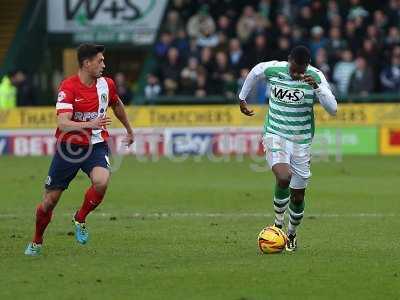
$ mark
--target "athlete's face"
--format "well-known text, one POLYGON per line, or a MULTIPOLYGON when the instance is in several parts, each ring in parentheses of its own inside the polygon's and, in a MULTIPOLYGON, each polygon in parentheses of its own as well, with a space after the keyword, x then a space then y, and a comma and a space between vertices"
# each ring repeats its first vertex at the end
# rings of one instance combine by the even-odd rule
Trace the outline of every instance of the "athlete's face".
POLYGON ((289 73, 293 80, 301 80, 303 79, 308 66, 309 65, 302 65, 296 64, 293 60, 289 58, 289 73))
POLYGON ((86 64, 88 73, 93 77, 97 78, 101 77, 103 72, 105 68, 104 57, 103 53, 98 53, 96 56, 91 59, 87 60, 87 62, 86 64))

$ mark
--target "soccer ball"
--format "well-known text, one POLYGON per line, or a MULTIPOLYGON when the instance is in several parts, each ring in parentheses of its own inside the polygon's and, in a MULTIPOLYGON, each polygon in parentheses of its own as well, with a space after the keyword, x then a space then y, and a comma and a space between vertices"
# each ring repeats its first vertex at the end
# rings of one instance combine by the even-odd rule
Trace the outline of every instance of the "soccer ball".
POLYGON ((274 226, 268 226, 265 228, 259 233, 258 238, 258 244, 260 249, 262 253, 268 254, 273 253, 277 253, 282 252, 285 247, 287 241, 287 237, 286 235, 281 229, 274 226))

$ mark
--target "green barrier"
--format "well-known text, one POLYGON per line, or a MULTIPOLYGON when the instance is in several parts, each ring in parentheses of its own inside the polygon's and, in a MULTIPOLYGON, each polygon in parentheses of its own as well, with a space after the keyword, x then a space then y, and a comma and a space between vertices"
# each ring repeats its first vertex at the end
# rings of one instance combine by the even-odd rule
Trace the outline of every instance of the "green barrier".
POLYGON ((354 154, 371 155, 378 154, 379 149, 378 142, 378 128, 375 126, 355 126, 353 127, 329 128, 324 127, 316 128, 316 130, 313 145, 313 152, 319 153, 340 154, 354 154))

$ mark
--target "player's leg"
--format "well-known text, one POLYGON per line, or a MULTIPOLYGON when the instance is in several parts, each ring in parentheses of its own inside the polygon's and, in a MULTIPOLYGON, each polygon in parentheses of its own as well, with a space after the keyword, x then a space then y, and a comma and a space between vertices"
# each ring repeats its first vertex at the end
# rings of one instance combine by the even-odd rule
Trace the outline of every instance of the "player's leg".
POLYGON ((92 185, 88 188, 85 194, 84 201, 81 207, 78 211, 75 216, 75 220, 80 223, 85 223, 86 217, 89 213, 95 209, 102 201, 106 192, 110 176, 110 172, 108 169, 101 167, 94 167, 90 173, 90 177, 92 185))
POLYGON ((302 220, 304 214, 305 202, 304 200, 305 196, 305 189, 295 189, 291 188, 291 192, 289 208, 289 218, 288 231, 288 235, 296 236, 296 232, 297 226, 299 226, 302 220))
POLYGON ((267 133, 264 137, 264 146, 266 153, 266 159, 274 174, 276 179, 273 201, 275 216, 274 225, 280 228, 283 228, 284 219, 284 215, 289 203, 289 186, 291 178, 290 164, 290 158, 287 149, 287 142, 282 138, 276 135, 267 133))
POLYGON ((310 167, 310 156, 308 150, 299 155, 292 156, 291 163, 291 167, 292 177, 290 183, 290 192, 291 190, 289 209, 289 217, 288 230, 287 234, 288 236, 287 251, 294 251, 297 247, 297 230, 299 225, 300 225, 304 215, 305 201, 305 191, 308 184, 309 177, 311 176, 310 167))
POLYGON ((35 230, 33 238, 31 243, 29 243, 25 251, 25 255, 34 256, 39 255, 42 247, 43 241, 43 236, 46 229, 51 220, 53 210, 57 204, 60 198, 63 191, 61 190, 45 190, 42 202, 37 206, 36 210, 36 214, 35 230))
POLYGON ((57 148, 56 152, 51 163, 45 185, 45 192, 41 203, 36 207, 36 218, 35 233, 32 241, 28 246, 25 252, 28 255, 38 255, 40 252, 41 246, 43 242, 43 235, 52 217, 52 212, 59 200, 64 190, 68 188, 69 184, 76 175, 80 167, 80 163, 70 158, 67 147, 60 144, 57 148))
POLYGON ((45 190, 42 202, 37 206, 36 211, 36 226, 35 233, 33 238, 33 242, 37 244, 43 244, 43 235, 45 230, 47 226, 51 221, 52 213, 58 202, 62 194, 63 190, 45 190))
POLYGON ((89 234, 86 225, 86 216, 97 207, 102 201, 106 192, 110 176, 108 152, 108 146, 104 142, 93 146, 92 152, 82 166, 82 170, 90 177, 92 185, 88 188, 85 194, 83 203, 79 210, 75 213, 74 220, 76 238, 79 243, 84 244, 88 242, 89 234))
POLYGON ((277 163, 273 165, 272 170, 274 174, 276 179, 276 183, 274 193, 273 203, 275 215, 274 223, 276 227, 282 228, 284 223, 284 215, 289 203, 289 197, 290 195, 289 186, 291 178, 290 168, 289 164, 285 163, 277 163))
POLYGON ((305 189, 292 189, 291 187, 291 192, 289 208, 289 218, 288 229, 287 233, 288 239, 286 250, 293 251, 297 249, 297 227, 300 225, 304 215, 304 211, 305 203, 304 199, 305 193, 305 189))

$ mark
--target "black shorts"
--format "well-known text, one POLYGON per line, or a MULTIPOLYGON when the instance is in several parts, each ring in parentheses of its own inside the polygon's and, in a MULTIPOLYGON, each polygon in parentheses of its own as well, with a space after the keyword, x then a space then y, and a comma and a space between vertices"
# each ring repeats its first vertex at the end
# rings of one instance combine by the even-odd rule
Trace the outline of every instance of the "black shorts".
POLYGON ((107 169, 110 169, 109 158, 109 149, 107 143, 102 142, 88 146, 84 146, 73 144, 60 143, 56 148, 56 152, 51 163, 45 184, 45 188, 49 190, 64 190, 68 188, 69 184, 74 178, 80 169, 89 176, 94 167, 103 167, 107 169))

